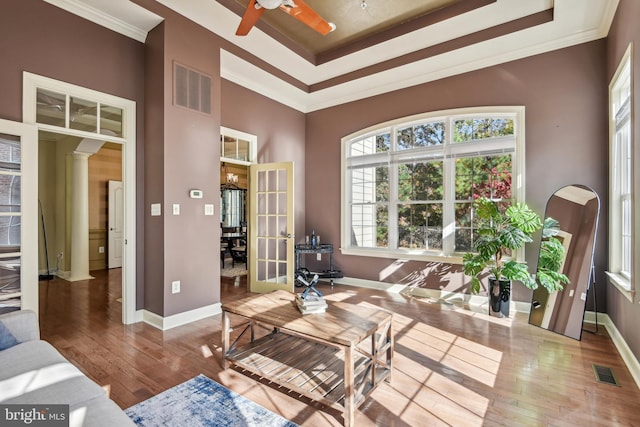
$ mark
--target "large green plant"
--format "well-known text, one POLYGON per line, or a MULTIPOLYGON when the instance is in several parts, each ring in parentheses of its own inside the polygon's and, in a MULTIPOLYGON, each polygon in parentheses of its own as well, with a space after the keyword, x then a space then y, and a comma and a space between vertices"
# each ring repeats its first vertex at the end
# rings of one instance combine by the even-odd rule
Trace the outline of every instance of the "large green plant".
POLYGON ((562 243, 557 237, 559 233, 560 229, 558 221, 548 216, 544 221, 541 244, 536 276, 537 283, 547 289, 548 292, 561 291, 563 288, 563 284, 569 284, 569 278, 564 274, 560 272, 565 256, 565 249, 562 243))
POLYGON ((481 288, 479 276, 486 268, 497 280, 518 280, 531 289, 537 288, 536 280, 529 274, 526 264, 512 259, 502 259, 505 254, 512 253, 532 241, 532 235, 543 225, 540 217, 525 204, 519 203, 509 206, 505 212, 500 211, 498 204, 487 198, 480 198, 474 202, 475 215, 478 221, 478 237, 474 245, 475 253, 466 253, 463 257, 463 268, 465 274, 472 277, 471 292, 478 293, 481 288))

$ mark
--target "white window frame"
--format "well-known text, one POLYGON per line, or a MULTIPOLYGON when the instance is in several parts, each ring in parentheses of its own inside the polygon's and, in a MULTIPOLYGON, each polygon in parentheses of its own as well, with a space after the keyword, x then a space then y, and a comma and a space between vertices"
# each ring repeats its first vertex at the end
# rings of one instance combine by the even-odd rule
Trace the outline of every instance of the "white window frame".
POLYGON ((252 134, 251 134, 222 126, 220 128, 221 139, 220 154, 221 152, 220 162, 249 166, 252 164, 257 163, 257 136, 252 134), (248 158, 246 161, 231 157, 225 157, 222 155, 223 145, 222 141, 225 136, 236 139, 236 153, 239 140, 248 141, 249 143, 249 149, 248 158))
MULTIPOLYGON (((437 254, 426 250, 355 247, 351 245, 351 221, 350 212, 351 190, 350 183, 348 179, 348 159, 350 143, 359 138, 381 133, 386 129, 392 128, 392 140, 395 140, 395 133, 397 129, 418 123, 422 123, 439 119, 444 119, 450 122, 454 119, 469 117, 497 117, 502 116, 512 118, 514 122, 515 151, 513 159, 512 192, 514 202, 524 202, 525 198, 525 106, 493 106, 489 107, 473 107, 430 112, 378 124, 346 136, 342 138, 341 153, 341 254, 385 258, 394 258, 462 264, 462 254, 445 252, 452 245, 443 239, 443 251, 437 254)), ((445 217, 443 219, 443 228, 446 234, 454 231, 454 218, 445 217)), ((524 247, 516 252, 515 259, 524 260, 524 247)), ((449 191, 445 198, 452 199, 452 186, 445 186, 445 192, 449 191)), ((448 141, 452 141, 453 132, 448 131, 445 136, 448 141)), ((451 182, 454 172, 444 176, 451 182)), ((490 151, 496 147, 486 148, 490 151)), ((390 187, 390 193, 395 190, 390 187)))
POLYGON ((609 280, 629 301, 633 302, 635 295, 635 272, 638 268, 638 262, 635 258, 634 254, 638 240, 636 236, 637 228, 634 222, 634 202, 633 173, 634 169, 633 158, 634 137, 633 132, 634 117, 633 80, 633 45, 629 44, 609 85, 609 160, 610 164, 609 191, 609 264, 607 274, 609 280), (623 207, 626 203, 631 211, 625 213, 623 207), (625 232, 623 217, 626 217, 627 225, 625 232))

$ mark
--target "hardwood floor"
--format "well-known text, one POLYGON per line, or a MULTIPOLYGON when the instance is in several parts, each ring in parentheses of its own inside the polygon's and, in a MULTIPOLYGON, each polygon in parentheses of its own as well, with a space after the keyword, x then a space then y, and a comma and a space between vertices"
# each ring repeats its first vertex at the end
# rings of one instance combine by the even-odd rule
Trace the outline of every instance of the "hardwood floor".
MULTIPOLYGON (((456 305, 384 292, 346 286, 321 284, 319 288, 326 293, 327 299, 380 307, 394 312, 395 352, 393 382, 381 385, 358 409, 355 422, 357 426, 500 426, 614 426, 640 426, 640 392, 603 327, 596 334, 585 332, 580 342, 529 325, 525 314, 519 313, 512 319, 495 319, 456 305), (612 368, 621 387, 596 382, 592 367, 594 363, 612 368)), ((118 405, 126 408, 187 380, 201 373, 273 411, 303 426, 335 426, 343 424, 340 414, 232 369, 221 370, 221 315, 216 316, 163 332, 146 324, 121 325, 120 270, 91 272, 97 279, 71 283, 58 279, 40 282, 40 315, 41 335, 84 372, 107 390, 118 405)), ((223 301, 247 296, 245 277, 238 279, 221 278, 223 301)))

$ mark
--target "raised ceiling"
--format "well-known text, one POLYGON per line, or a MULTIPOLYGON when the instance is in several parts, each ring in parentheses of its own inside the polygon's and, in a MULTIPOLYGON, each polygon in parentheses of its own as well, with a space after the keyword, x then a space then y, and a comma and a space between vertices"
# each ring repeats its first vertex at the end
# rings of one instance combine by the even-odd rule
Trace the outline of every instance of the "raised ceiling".
MULTIPOLYGON (((367 8, 361 9, 362 0, 305 0, 327 20, 336 24, 336 32, 321 36, 279 10, 266 11, 248 35, 243 37, 234 35, 248 0, 155 0, 241 48, 233 52, 221 50, 221 77, 304 112, 308 112, 478 69, 606 37, 619 0, 366 0, 367 8)), ((138 5, 142 0, 44 0, 143 42, 145 34, 162 19, 138 5)))
MULTIPOLYGON (((305 0, 305 3, 315 10, 327 21, 336 25, 336 29, 325 36, 318 33, 279 10, 265 11, 258 26, 264 31, 270 31, 268 27, 274 29, 299 47, 316 56, 330 51, 359 43, 367 43, 367 39, 376 38, 378 34, 395 30, 404 25, 455 4, 464 0, 395 0, 391 1, 379 0, 365 0, 364 8, 362 0, 305 0)), ((241 15, 247 6, 250 0, 216 0, 221 4, 241 15)))

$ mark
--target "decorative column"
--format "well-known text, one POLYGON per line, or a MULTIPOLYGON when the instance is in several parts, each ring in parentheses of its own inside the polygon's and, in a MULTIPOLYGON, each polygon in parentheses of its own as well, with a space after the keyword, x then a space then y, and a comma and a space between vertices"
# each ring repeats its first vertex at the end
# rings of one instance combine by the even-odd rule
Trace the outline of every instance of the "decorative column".
POLYGON ((71 272, 70 277, 66 280, 75 281, 93 279, 89 272, 89 235, 88 202, 88 159, 92 153, 74 151, 72 155, 73 159, 73 178, 71 204, 71 272))

